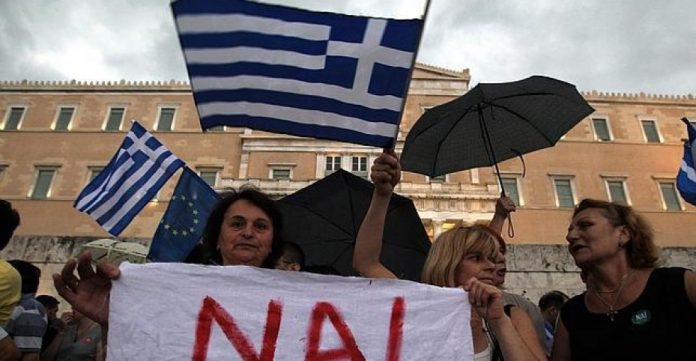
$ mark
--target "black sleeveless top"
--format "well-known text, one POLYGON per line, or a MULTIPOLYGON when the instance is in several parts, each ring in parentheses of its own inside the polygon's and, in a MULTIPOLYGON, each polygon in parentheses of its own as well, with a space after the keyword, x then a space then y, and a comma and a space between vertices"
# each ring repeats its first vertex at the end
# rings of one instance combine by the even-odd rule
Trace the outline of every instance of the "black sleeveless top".
POLYGON ((588 311, 584 301, 585 293, 574 297, 562 307, 561 318, 569 334, 572 361, 623 360, 637 361, 642 360, 656 361, 661 360, 696 360, 696 309, 690 302, 686 293, 684 279, 685 268, 660 268, 653 270, 641 295, 631 304, 619 310, 612 322, 606 314, 595 314, 588 311))

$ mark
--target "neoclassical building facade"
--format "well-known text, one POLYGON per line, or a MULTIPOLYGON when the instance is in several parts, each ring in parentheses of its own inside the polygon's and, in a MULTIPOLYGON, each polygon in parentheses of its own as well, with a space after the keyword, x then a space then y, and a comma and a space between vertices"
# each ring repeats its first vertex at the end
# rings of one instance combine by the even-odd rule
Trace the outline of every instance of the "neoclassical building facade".
MULTIPOLYGON (((129 128, 129 119, 136 119, 179 157, 217 189, 251 183, 276 197, 287 195, 340 168, 368 178, 369 166, 382 150, 362 146, 228 127, 201 132, 189 84, 178 82, 82 82, 0 81, 0 198, 10 200, 21 213, 23 222, 16 235, 17 243, 2 255, 30 258, 39 263, 58 264, 74 250, 66 242, 109 237, 92 219, 71 207, 79 191, 109 162, 129 128)), ((534 294, 552 286, 572 291, 578 287, 576 271, 564 249, 565 233, 573 205, 585 197, 626 202, 642 212, 655 226, 658 244, 666 249, 667 263, 696 267, 696 208, 680 200, 674 181, 682 156, 682 139, 686 137, 682 116, 696 121, 696 97, 689 95, 614 94, 591 91, 581 93, 596 111, 573 128, 555 147, 525 155, 526 173, 519 158, 500 163, 504 186, 520 206, 512 216, 515 237, 506 236, 514 251, 510 257, 511 287, 534 294)), ((406 172, 397 192, 413 199, 429 235, 433 238, 459 221, 484 222, 491 218, 499 191, 498 180, 490 167, 453 173, 435 179, 406 172)), ((411 82, 396 147, 398 153, 410 128, 424 111, 462 95, 469 89, 470 70, 456 71, 418 63, 411 82)), ((151 238, 176 184, 177 173, 123 233, 121 237, 145 240, 151 238)))

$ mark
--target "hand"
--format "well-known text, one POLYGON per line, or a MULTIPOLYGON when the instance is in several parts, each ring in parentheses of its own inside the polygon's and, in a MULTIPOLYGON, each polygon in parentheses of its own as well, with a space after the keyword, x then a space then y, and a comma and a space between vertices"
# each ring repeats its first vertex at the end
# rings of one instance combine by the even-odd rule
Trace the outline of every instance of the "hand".
POLYGON ((516 206, 512 200, 512 199, 506 196, 501 193, 501 195, 496 202, 495 213, 500 215, 507 219, 508 214, 516 211, 516 206))
POLYGON ((107 262, 99 262, 94 270, 91 264, 92 260, 90 251, 85 251, 79 255, 77 259, 70 259, 65 265, 61 273, 53 275, 54 285, 60 296, 64 298, 74 309, 103 326, 108 325, 109 298, 112 280, 117 279, 120 275, 119 268, 107 262), (79 275, 79 279, 73 274, 76 267, 79 275))
POLYGON ((494 322, 503 318, 506 317, 503 306, 502 291, 495 286, 479 281, 477 278, 473 277, 464 283, 464 289, 468 292, 469 300, 473 308, 480 317, 490 322, 494 322))
POLYGON ((61 315, 60 320, 60 328, 63 329, 64 329, 66 325, 74 321, 74 316, 72 312, 65 312, 61 315))
POLYGON ((398 158, 393 149, 384 149, 383 153, 375 160, 371 169, 371 178, 375 186, 375 191, 381 195, 391 195, 395 186, 400 181, 401 173, 401 167, 398 158))

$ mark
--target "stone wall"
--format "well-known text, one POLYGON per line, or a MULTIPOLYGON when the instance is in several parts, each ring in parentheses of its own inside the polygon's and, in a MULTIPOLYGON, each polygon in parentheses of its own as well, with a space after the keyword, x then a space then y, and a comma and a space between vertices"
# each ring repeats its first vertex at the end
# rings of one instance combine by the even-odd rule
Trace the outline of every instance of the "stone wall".
MULTIPOLYGON (((521 294, 536 302, 543 293, 553 289, 562 291, 570 295, 578 294, 584 290, 584 286, 579 277, 579 270, 574 264, 564 245, 522 245, 508 244, 508 274, 505 286, 509 292, 521 294)), ((42 277, 38 294, 56 294, 52 284, 51 275, 60 271, 66 260, 79 253, 81 246, 97 238, 83 237, 15 236, 8 246, 0 255, 4 260, 21 259, 29 261, 42 268, 42 277)), ((662 249, 661 266, 676 266, 696 269, 696 247, 674 247, 662 249)), ((120 239, 118 240, 137 242, 145 244, 147 239, 120 239)), ((64 302, 61 306, 66 306, 64 302)))

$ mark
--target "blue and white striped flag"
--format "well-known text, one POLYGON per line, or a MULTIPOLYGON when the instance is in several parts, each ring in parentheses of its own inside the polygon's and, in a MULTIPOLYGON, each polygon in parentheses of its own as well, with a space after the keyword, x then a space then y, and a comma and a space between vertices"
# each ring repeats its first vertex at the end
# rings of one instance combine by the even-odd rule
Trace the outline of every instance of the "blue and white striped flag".
POLYGON ((381 147, 391 146, 397 131, 400 115, 423 23, 420 19, 400 20, 361 17, 303 10, 242 0, 179 0, 171 3, 203 129, 222 125, 246 127, 273 132, 327 139, 381 147))
POLYGON ((677 177, 677 187, 683 199, 692 205, 696 205, 696 169, 694 161, 696 158, 696 128, 686 117, 681 119, 686 123, 688 135, 688 142, 684 144, 684 156, 677 177))
POLYGON ((90 182, 82 191, 75 202, 74 207, 92 217, 107 231, 116 237, 156 194, 177 169, 183 166, 184 162, 178 158, 140 125, 137 121, 133 121, 132 127, 120 147, 117 153, 101 173, 90 182))

